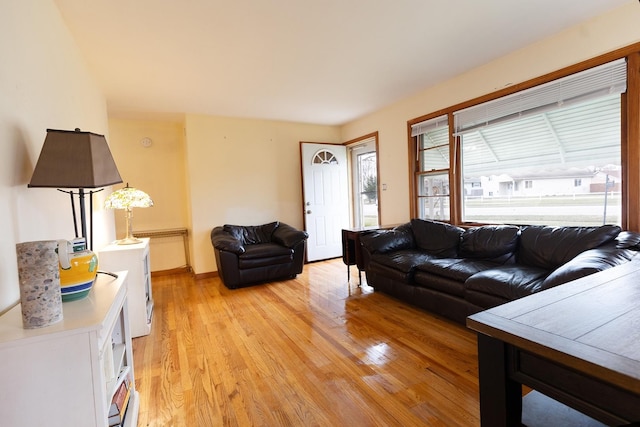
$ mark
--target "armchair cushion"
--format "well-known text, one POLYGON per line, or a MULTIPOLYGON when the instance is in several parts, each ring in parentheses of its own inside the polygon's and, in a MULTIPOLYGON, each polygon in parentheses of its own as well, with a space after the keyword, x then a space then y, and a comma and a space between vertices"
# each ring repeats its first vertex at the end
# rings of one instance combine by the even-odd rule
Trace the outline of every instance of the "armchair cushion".
POLYGON ((223 227, 215 227, 211 233, 211 238, 212 244, 214 248, 219 250, 231 252, 239 255, 244 253, 245 249, 241 241, 232 234, 226 231, 225 231, 223 227))
POLYGON ((241 269, 248 269, 273 265, 291 263, 293 259, 293 250, 291 249, 275 243, 261 243, 263 244, 248 245, 245 253, 239 256, 238 261, 238 267, 241 269))
POLYGON ((279 223, 279 225, 274 231, 271 238, 273 242, 284 246, 290 248, 292 248, 301 242, 306 240, 308 237, 308 233, 304 231, 295 229, 295 228, 287 224, 283 223, 279 223))
POLYGON ((247 245, 271 242, 272 235, 274 231, 278 226, 278 221, 256 226, 245 226, 231 225, 225 224, 223 229, 240 241, 243 245, 247 245))

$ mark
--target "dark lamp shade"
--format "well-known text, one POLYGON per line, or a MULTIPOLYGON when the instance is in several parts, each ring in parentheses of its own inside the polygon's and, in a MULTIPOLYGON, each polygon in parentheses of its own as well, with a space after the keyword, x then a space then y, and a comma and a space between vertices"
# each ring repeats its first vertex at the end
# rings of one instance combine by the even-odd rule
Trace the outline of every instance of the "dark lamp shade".
POLYGON ((78 129, 71 131, 47 129, 47 134, 38 160, 28 187, 71 188, 99 188, 122 182, 105 137, 101 135, 89 132, 83 132, 78 129))

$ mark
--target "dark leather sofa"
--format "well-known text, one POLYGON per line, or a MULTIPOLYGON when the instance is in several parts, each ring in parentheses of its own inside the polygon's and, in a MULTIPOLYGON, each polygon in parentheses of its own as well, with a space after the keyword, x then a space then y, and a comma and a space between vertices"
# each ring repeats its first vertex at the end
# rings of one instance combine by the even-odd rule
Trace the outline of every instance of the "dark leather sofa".
POLYGON ((514 300, 629 261, 635 256, 640 240, 640 234, 622 231, 617 225, 606 225, 599 227, 569 227, 489 225, 464 229, 446 223, 416 219, 390 230, 367 231, 360 236, 367 282, 373 288, 463 324, 468 315, 514 300))
POLYGON ((232 289, 275 280, 291 279, 302 272, 308 234, 284 223, 278 222, 274 222, 256 226, 227 225, 215 227, 211 233, 211 240, 214 250, 219 275, 226 287, 232 289))

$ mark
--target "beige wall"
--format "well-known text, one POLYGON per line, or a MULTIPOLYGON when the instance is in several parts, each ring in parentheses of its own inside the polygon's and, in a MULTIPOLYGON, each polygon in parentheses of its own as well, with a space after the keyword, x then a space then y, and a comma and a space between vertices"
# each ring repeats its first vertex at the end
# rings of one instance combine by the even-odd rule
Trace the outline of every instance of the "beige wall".
MULTIPOLYGON (((130 120, 111 118, 109 122, 110 146, 124 183, 113 188, 121 188, 128 182, 130 186, 140 189, 150 195, 155 205, 151 208, 133 210, 133 231, 162 230, 180 228, 188 228, 187 197, 184 140, 184 121, 130 120), (146 147, 140 142, 145 138, 151 139, 151 145, 146 147)), ((182 237, 168 237, 164 238, 152 238, 150 244, 152 272, 183 267, 186 263, 182 237)), ((117 239, 123 238, 126 234, 125 216, 124 211, 115 212, 117 239)))
MULTIPOLYGON (((48 128, 71 130, 77 127, 87 131, 103 134, 108 132, 105 100, 86 67, 53 2, 49 0, 32 1, 6 0, 0 6, 0 55, 2 62, 0 69, 0 197, 0 301, 0 312, 19 301, 19 293, 15 244, 25 241, 73 238, 72 219, 68 196, 52 189, 28 189, 27 185, 30 179, 48 128)), ((95 245, 99 247, 114 238, 113 215, 99 208, 104 195, 95 196, 95 245)))
POLYGON ((260 120, 241 119, 196 115, 186 115, 186 140, 189 189, 193 237, 194 267, 197 274, 209 272, 217 270, 209 235, 212 228, 225 223, 247 225, 255 225, 277 220, 302 228, 303 223, 299 141, 322 142, 339 142, 340 136, 338 127, 260 120))
POLYGON ((348 140, 375 130, 379 130, 380 183, 387 183, 387 190, 381 193, 381 223, 400 223, 410 219, 407 132, 407 121, 503 88, 510 85, 528 80, 636 42, 640 41, 640 7, 637 1, 630 1, 627 5, 516 52, 449 80, 365 117, 347 124, 341 128, 343 140, 348 140))

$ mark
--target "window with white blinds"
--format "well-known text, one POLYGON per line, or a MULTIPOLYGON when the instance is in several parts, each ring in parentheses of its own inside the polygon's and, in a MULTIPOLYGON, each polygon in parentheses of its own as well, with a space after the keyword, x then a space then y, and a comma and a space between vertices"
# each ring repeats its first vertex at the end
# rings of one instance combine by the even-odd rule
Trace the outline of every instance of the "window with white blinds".
POLYGON ((621 224, 621 200, 622 178, 621 153, 621 93, 626 92, 626 61, 619 60, 507 96, 462 110, 454 112, 454 132, 459 136, 463 179, 462 220, 466 222, 556 225, 600 225, 604 223, 621 224))

